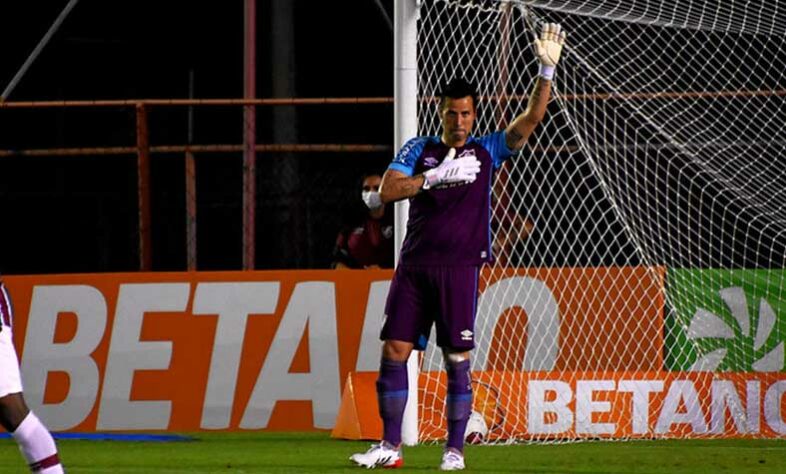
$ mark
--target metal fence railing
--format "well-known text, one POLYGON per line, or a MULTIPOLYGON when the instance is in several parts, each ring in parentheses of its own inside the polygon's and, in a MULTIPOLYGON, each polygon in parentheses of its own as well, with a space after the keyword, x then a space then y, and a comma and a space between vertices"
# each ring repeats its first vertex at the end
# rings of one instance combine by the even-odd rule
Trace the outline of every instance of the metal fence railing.
MULTIPOLYGON (((0 180, 9 182, 0 189, 0 206, 13 209, 16 222, 30 222, 34 225, 16 227, 16 234, 3 236, 7 248, 24 242, 39 241, 40 254, 30 257, 5 256, 4 269, 18 272, 237 269, 242 256, 241 242, 248 237, 258 250, 253 268, 318 268, 328 266, 331 247, 340 225, 342 211, 354 203, 356 179, 365 171, 383 171, 393 149, 390 144, 358 143, 266 143, 264 132, 254 147, 260 161, 255 170, 247 170, 242 161, 242 110, 246 107, 270 107, 339 106, 344 112, 329 112, 339 120, 369 122, 368 115, 353 106, 392 107, 393 98, 235 99, 169 99, 11 102, 0 103, 0 126, 10 132, 0 139, 0 180), (243 183, 250 178, 257 184, 252 201, 257 218, 249 224, 242 217, 243 183), (185 131, 186 114, 199 113, 208 143, 195 143, 185 131), (49 181, 62 182, 60 186, 45 186, 49 181), (54 250, 44 242, 54 238, 54 250)), ((262 119, 259 129, 268 127, 262 119)))

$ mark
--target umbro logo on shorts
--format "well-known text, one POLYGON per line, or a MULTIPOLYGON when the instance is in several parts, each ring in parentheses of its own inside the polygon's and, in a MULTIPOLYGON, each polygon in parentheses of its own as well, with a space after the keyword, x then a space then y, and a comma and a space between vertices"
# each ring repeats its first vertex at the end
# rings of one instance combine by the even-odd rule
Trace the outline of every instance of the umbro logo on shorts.
POLYGON ((465 329, 460 333, 461 335, 461 339, 465 341, 471 341, 472 339, 473 333, 470 329, 465 329))

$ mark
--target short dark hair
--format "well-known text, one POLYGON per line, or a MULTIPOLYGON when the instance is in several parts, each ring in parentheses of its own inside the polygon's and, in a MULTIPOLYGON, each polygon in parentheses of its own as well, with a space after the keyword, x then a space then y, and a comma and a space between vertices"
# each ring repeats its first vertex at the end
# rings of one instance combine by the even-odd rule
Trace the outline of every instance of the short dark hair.
POLYGON ((364 173, 363 173, 357 183, 357 188, 362 188, 363 184, 364 181, 368 178, 374 176, 379 176, 381 179, 383 176, 383 174, 378 172, 373 171, 369 171, 364 173))
POLYGON ((440 100, 440 108, 444 103, 445 99, 449 98, 454 99, 458 99, 470 96, 473 101, 473 108, 477 108, 477 95, 478 97, 476 86, 462 77, 456 77, 446 83, 442 84, 438 93, 440 100))

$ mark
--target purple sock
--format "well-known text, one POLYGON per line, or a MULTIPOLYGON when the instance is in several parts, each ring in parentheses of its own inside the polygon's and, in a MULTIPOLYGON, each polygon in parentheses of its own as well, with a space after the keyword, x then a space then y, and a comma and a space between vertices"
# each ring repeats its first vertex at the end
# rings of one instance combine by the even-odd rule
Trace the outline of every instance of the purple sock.
POLYGON ((379 377, 376 383, 380 416, 383 422, 383 440, 395 447, 401 444, 401 428, 404 410, 406 405, 408 393, 407 362, 394 361, 383 358, 380 365, 379 377))
POLYGON ((470 371, 470 360, 466 360, 456 363, 447 363, 446 366, 448 381, 447 394, 447 409, 448 431, 447 447, 463 452, 465 430, 472 408, 472 395, 470 371))

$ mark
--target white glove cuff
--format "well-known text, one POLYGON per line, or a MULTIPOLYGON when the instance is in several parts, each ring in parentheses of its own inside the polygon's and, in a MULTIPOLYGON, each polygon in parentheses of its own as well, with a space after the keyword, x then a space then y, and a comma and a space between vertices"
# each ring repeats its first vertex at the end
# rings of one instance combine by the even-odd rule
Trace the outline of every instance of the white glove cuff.
POLYGON ((424 179, 423 186, 422 184, 422 189, 427 190, 431 188, 432 186, 436 184, 437 178, 435 170, 430 170, 423 173, 424 179))
POLYGON ((555 72, 555 66, 550 66, 543 64, 540 65, 539 76, 541 77, 548 80, 552 80, 555 72))

